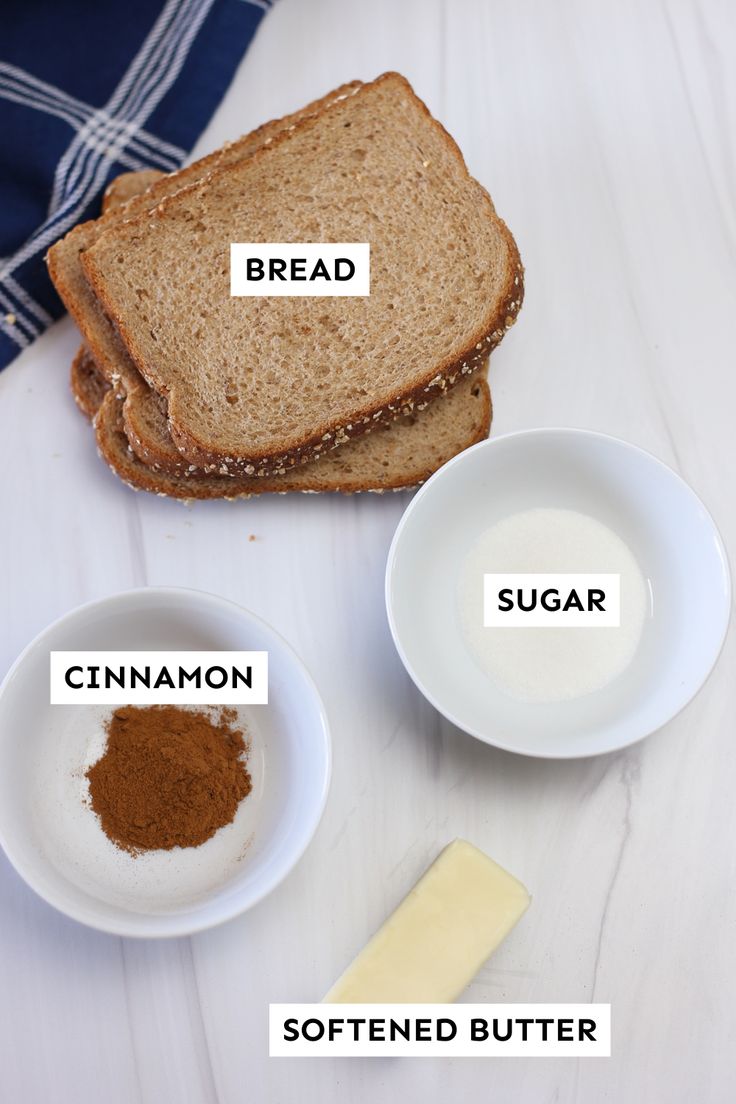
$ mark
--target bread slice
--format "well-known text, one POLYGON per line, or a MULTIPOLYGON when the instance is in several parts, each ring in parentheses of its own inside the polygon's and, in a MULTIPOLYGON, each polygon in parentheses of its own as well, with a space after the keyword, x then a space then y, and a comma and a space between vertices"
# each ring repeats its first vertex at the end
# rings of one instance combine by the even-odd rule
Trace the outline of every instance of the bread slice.
MULTIPOLYGON (((82 343, 73 360, 70 375, 70 385, 75 402, 86 417, 92 420, 100 406, 105 394, 110 388, 110 384, 100 372, 86 345, 82 343)), ((153 183, 165 175, 159 171, 151 169, 120 174, 110 183, 103 197, 102 205, 103 213, 121 207, 133 197, 142 193, 153 183)))
POLYGON ((297 112, 266 124, 235 142, 227 145, 178 172, 149 179, 142 194, 134 194, 139 174, 124 174, 128 178, 119 186, 114 181, 108 189, 103 217, 80 224, 51 247, 46 258, 50 276, 62 300, 81 331, 97 365, 109 382, 133 392, 144 383, 131 361, 113 326, 103 312, 89 285, 80 262, 80 253, 92 245, 104 230, 112 228, 131 216, 153 209, 166 197, 187 186, 206 178, 216 167, 237 163, 267 141, 311 112, 318 111, 336 97, 350 94, 360 82, 351 82, 297 112), (131 191, 124 211, 114 200, 126 190, 131 191))
POLYGON ((168 403, 169 426, 177 446, 192 464, 214 464, 222 471, 267 474, 311 458, 418 404, 472 372, 513 323, 522 300, 522 268, 514 242, 483 188, 469 176, 457 147, 398 74, 387 74, 279 135, 252 155, 163 200, 150 215, 139 215, 106 231, 81 256, 83 267, 139 370, 168 403), (372 253, 372 291, 366 298, 231 298, 229 292, 229 242, 258 241, 370 241, 372 253))
POLYGON ((283 118, 271 121, 176 173, 166 175, 154 170, 122 174, 109 185, 103 200, 103 218, 80 224, 51 248, 47 259, 50 274, 61 297, 80 329, 101 372, 125 399, 123 415, 134 448, 144 461, 176 474, 189 472, 192 466, 176 449, 169 433, 165 407, 136 369, 118 335, 93 294, 81 266, 80 253, 94 242, 102 231, 137 213, 153 209, 167 196, 206 177, 216 167, 237 163, 309 114, 314 113, 357 90, 361 82, 353 81, 340 87, 326 96, 283 118))
MULTIPOLYGON (((345 491, 399 489, 416 485, 454 455, 489 435, 491 415, 490 392, 483 372, 466 379, 445 396, 440 395, 420 414, 409 415, 324 456, 324 464, 299 466, 282 476, 256 477, 207 475, 200 469, 187 470, 177 475, 143 463, 131 445, 124 423, 124 403, 117 396, 115 402, 107 402, 96 424, 99 451, 118 475, 132 487, 183 499, 230 497, 277 490, 345 491)), ((93 421, 111 387, 98 371, 88 350, 83 344, 74 359, 71 375, 72 392, 81 411, 93 421)))
MULTIPOLYGON (((169 434, 165 404, 157 394, 151 390, 131 363, 123 372, 132 382, 126 392, 122 411, 128 439, 134 452, 146 463, 175 474, 192 476, 192 466, 182 459, 169 434)), ((110 386, 99 371, 91 354, 83 342, 73 362, 71 372, 71 389, 78 406, 91 420, 99 407, 105 392, 110 386)), ((165 175, 156 169, 120 174, 110 183, 103 197, 103 213, 119 209, 134 197, 142 194, 165 175)), ((127 354, 123 349, 121 355, 127 359, 127 354)))
MULTIPOLYGON (((487 435, 490 427, 490 395, 485 384, 479 395, 468 385, 461 385, 467 408, 461 412, 456 399, 434 415, 423 413, 419 417, 427 423, 421 438, 416 430, 403 447, 394 437, 386 437, 387 455, 379 454, 381 435, 364 439, 375 443, 368 449, 359 441, 342 451, 339 465, 328 464, 320 479, 314 478, 314 472, 307 473, 314 489, 336 490, 335 477, 347 484, 347 489, 377 490, 401 478, 409 479, 409 486, 427 476, 428 464, 433 469, 457 452, 487 435), (403 470, 391 461, 406 449, 418 448, 407 469, 403 470)), ((142 380, 137 418, 146 417, 149 422, 148 438, 159 442, 156 452, 147 460, 145 442, 131 440, 131 431, 125 420, 130 403, 109 403, 98 423, 97 432, 100 451, 106 454, 112 466, 128 483, 162 494, 169 493, 176 497, 195 497, 189 484, 205 475, 200 469, 194 470, 183 462, 169 435, 165 406, 142 380), (174 469, 167 472, 180 478, 171 480, 163 478, 167 473, 157 461, 162 449, 168 449, 168 458, 174 469), (130 454, 131 450, 154 470, 145 472, 130 454), (121 412, 126 440, 120 434, 121 412)), ((74 359, 71 371, 71 388, 78 406, 91 421, 96 415, 110 386, 98 370, 89 351, 83 343, 74 359)), ((115 209, 143 191, 161 174, 151 170, 120 175, 109 185, 103 201, 103 211, 115 209)), ((232 481, 211 475, 200 491, 207 498, 233 494, 232 481)))
POLYGON ((467 378, 445 396, 437 397, 422 414, 410 414, 325 455, 319 463, 300 465, 282 475, 256 477, 204 476, 200 474, 192 478, 172 475, 146 466, 134 453, 126 436, 122 415, 122 402, 111 389, 105 394, 95 419, 98 450, 115 473, 132 488, 183 500, 245 497, 268 492, 379 492, 408 488, 421 483, 450 458, 488 435, 491 418, 490 391, 483 372, 467 378))
MULTIPOLYGON (((318 473, 311 464, 282 477, 273 477, 274 487, 260 479, 209 476, 184 464, 168 433, 165 405, 141 378, 140 401, 136 403, 137 415, 149 419, 149 438, 159 441, 158 449, 168 449, 170 461, 180 468, 172 473, 163 471, 154 458, 150 468, 140 458, 141 442, 132 446, 125 418, 130 404, 111 397, 100 410, 111 386, 97 368, 89 349, 83 343, 74 358, 71 371, 71 388, 79 409, 91 420, 100 412, 96 422, 97 448, 112 468, 129 486, 180 499, 241 497, 266 490, 345 491, 400 489, 402 479, 407 487, 421 482, 451 456, 489 435, 491 416, 490 392, 485 379, 465 380, 443 404, 441 395, 420 415, 396 422, 394 436, 378 433, 355 442, 338 452, 328 453, 318 473), (419 418, 424 428, 411 428, 419 418)), ((103 211, 122 205, 151 184, 154 170, 119 175, 109 186, 103 202, 103 211)))

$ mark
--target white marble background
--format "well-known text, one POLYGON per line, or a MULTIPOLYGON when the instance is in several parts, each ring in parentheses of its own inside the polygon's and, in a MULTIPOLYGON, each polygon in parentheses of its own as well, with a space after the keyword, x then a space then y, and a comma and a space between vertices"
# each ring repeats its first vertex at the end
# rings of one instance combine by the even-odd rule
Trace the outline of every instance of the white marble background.
MULTIPOLYGON (((383 559, 407 498, 287 498, 191 508, 129 493, 105 471, 67 391, 67 369, 77 338, 65 319, 0 377, 2 670, 50 619, 83 601, 144 583, 196 586, 237 600, 271 621, 302 653, 324 693, 334 729, 335 777, 325 819, 305 859, 282 887, 253 912, 213 932, 169 943, 127 942, 88 931, 45 907, 0 858, 0 1097, 14 1104, 211 1104, 470 1100, 722 1104, 734 1099, 733 995, 736 965, 733 639, 704 692, 669 728, 624 754, 583 762, 534 762, 493 751, 444 724, 411 686, 392 649, 382 604, 383 559), (615 1053, 610 1060, 318 1061, 267 1059, 267 1002, 316 999, 444 843, 457 834, 473 839, 524 880, 535 896, 531 911, 467 992, 471 1000, 612 1002, 615 1053)), ((349 79, 399 68, 447 126, 517 237, 527 269, 527 300, 519 323, 494 359, 495 432, 552 423, 590 427, 628 438, 671 463, 704 498, 734 547, 735 257, 736 18, 731 1, 517 0, 282 0, 267 18, 228 96, 197 148, 198 154, 349 79)))

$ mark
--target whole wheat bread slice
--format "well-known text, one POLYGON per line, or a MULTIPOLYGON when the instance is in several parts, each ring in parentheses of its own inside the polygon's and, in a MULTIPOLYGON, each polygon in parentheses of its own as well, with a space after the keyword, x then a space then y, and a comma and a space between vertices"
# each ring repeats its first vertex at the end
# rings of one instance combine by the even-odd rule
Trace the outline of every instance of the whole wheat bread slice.
POLYGON ((428 399, 474 370, 513 323, 522 299, 522 268, 513 239, 481 186, 470 177, 455 144, 399 75, 388 74, 294 125, 248 157, 163 200, 150 215, 141 214, 107 230, 81 255, 82 265, 140 372, 168 402, 169 426, 177 446, 192 464, 218 464, 218 470, 262 475, 311 458, 428 399), (361 299, 231 299, 229 292, 229 243, 235 241, 371 241, 372 294, 361 299))
MULTIPOLYGON (((165 405, 157 394, 150 389, 141 378, 134 404, 127 399, 122 405, 123 427, 131 450, 148 466, 156 472, 177 476, 188 481, 206 474, 184 461, 176 449, 169 434, 165 405), (142 420, 146 423, 143 434, 138 433, 142 420)), ((75 401, 88 418, 93 418, 110 386, 98 370, 89 351, 83 343, 74 359, 71 371, 71 386, 75 401)), ((145 190, 155 180, 163 175, 153 170, 121 174, 109 185, 103 201, 103 211, 114 210, 145 190)), ((114 449, 115 437, 109 432, 109 414, 104 420, 107 436, 106 450, 129 475, 136 477, 129 458, 121 458, 120 449, 114 449)), ((457 416, 453 428, 456 432, 455 442, 448 436, 446 446, 458 451, 467 446, 468 437, 463 437, 463 420, 457 416)), ((443 447, 451 426, 451 413, 449 409, 435 427, 443 447)), ((422 454, 417 459, 420 471, 431 453, 430 444, 424 444, 422 454)), ((356 478, 370 479, 370 470, 363 471, 358 463, 356 478)), ((224 492, 216 477, 206 490, 224 492)), ((485 414, 472 399, 471 391, 466 388, 469 400, 480 416, 485 414)), ((150 483, 152 477, 138 471, 139 482, 150 483)), ((479 432, 487 436, 490 422, 484 429, 481 417, 479 432)), ((389 466, 386 477, 396 478, 397 473, 389 466)), ((409 473, 410 482, 415 482, 415 467, 409 473)), ((471 420, 468 424, 470 433, 475 431, 471 420)), ((329 486, 329 475, 324 489, 336 489, 329 486)), ((352 464, 349 454, 344 460, 352 464)), ((120 417, 119 407, 115 418, 120 417)))
POLYGON ((96 363, 106 378, 126 400, 123 415, 134 447, 144 461, 176 474, 189 472, 191 466, 174 446, 165 417, 161 417, 162 404, 135 367, 117 333, 92 292, 80 262, 80 253, 94 242, 102 231, 135 214, 153 209, 167 196, 206 177, 214 168, 236 163, 306 116, 355 91, 361 83, 354 81, 340 87, 326 96, 285 117, 271 121, 178 172, 166 175, 154 170, 122 174, 109 185, 103 200, 103 218, 80 224, 50 249, 48 257, 49 272, 62 299, 81 330, 96 363))
POLYGON ((141 180, 142 173, 124 174, 111 184, 106 194, 103 217, 80 224, 52 246, 47 255, 47 264, 51 278, 61 298, 80 329, 100 370, 111 383, 133 391, 144 383, 130 359, 114 328, 102 310, 89 285, 80 262, 80 254, 94 243, 102 232, 137 214, 154 209, 164 198, 189 185, 202 180, 217 167, 237 163, 283 130, 293 125, 310 112, 319 111, 336 97, 350 94, 359 83, 352 82, 295 113, 270 122, 177 172, 165 175, 145 169, 146 178, 141 180))
MULTIPOLYGON (((92 421, 100 406, 105 394, 110 388, 110 384, 99 370, 87 346, 83 342, 73 359, 70 374, 70 386, 75 401, 84 415, 92 421)), ((158 170, 148 169, 118 175, 109 185, 103 197, 102 206, 104 212, 120 208, 132 198, 144 192, 153 183, 165 175, 158 170)))
MULTIPOLYGON (((337 453, 330 453, 322 471, 316 473, 307 466, 294 473, 301 490, 346 491, 391 489, 420 482, 450 457, 489 434, 491 412, 490 393, 484 380, 479 379, 480 392, 466 380, 452 395, 452 399, 439 410, 440 399, 434 399, 426 411, 417 416, 424 424, 423 432, 408 429, 414 418, 395 424, 406 435, 404 442, 379 433, 350 444, 337 453)), ((137 416, 149 419, 149 437, 158 440, 158 451, 168 448, 173 463, 181 465, 181 470, 167 473, 153 460, 152 471, 139 462, 141 444, 136 448, 124 421, 129 402, 108 402, 96 425, 98 448, 115 472, 133 487, 178 498, 233 496, 234 479, 208 475, 183 465, 169 435, 165 407, 141 379, 137 416), (192 489, 192 482, 204 479, 202 487, 192 489)), ((96 416, 110 387, 83 343, 73 360, 70 385, 77 405, 91 421, 96 416)), ((107 187, 102 210, 114 210, 147 188, 160 173, 148 170, 120 175, 107 187)), ((243 476, 240 496, 252 493, 253 480, 243 476)), ((274 479, 290 479, 289 474, 274 479)))
MULTIPOLYGON (((144 462, 169 470, 174 474, 192 475, 191 467, 182 458, 169 434, 165 405, 157 394, 151 390, 132 364, 121 345, 120 354, 126 363, 119 368, 117 389, 125 399, 122 411, 124 422, 130 423, 129 443, 144 462), (120 376, 128 381, 127 388, 120 383, 120 376)), ((72 363, 70 381, 72 393, 79 408, 90 420, 94 417, 110 384, 99 370, 88 347, 83 342, 72 363)), ((103 213, 116 210, 143 193, 165 175, 156 169, 120 174, 110 183, 103 197, 103 213)), ((103 324, 109 325, 103 316, 103 324)))
POLYGON ((130 447, 122 419, 122 400, 110 389, 104 396, 95 419, 95 430, 99 452, 116 474, 132 488, 183 500, 248 497, 260 493, 385 491, 410 488, 424 481, 447 460, 488 435, 491 418, 490 390, 482 372, 471 378, 466 378, 447 395, 435 399, 424 412, 400 418, 325 455, 319 463, 300 465, 282 475, 258 477, 199 476, 188 478, 155 470, 142 463, 130 447))
MULTIPOLYGON (((119 383, 117 389, 125 398, 122 414, 129 442, 135 453, 146 463, 176 475, 192 476, 194 470, 181 456, 174 444, 169 432, 165 404, 157 394, 151 390, 130 361, 126 351, 120 346, 120 356, 126 362, 119 367, 119 377, 127 379, 127 388, 119 383)), ((71 387, 75 400, 82 411, 92 419, 108 386, 87 347, 84 343, 74 359, 71 371, 71 387)), ((155 169, 121 174, 110 183, 103 197, 103 214, 120 208, 136 196, 141 195, 165 175, 155 169)))

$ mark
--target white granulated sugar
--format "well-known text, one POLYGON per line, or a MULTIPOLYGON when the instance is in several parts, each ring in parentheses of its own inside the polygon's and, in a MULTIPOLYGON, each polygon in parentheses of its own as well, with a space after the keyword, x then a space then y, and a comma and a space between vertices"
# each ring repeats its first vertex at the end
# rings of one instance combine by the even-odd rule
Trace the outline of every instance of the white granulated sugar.
POLYGON ((123 908, 151 913, 175 911, 209 897, 238 874, 257 826, 264 788, 264 747, 251 713, 239 708, 236 724, 244 733, 248 745, 247 764, 253 788, 240 805, 233 821, 199 847, 143 852, 134 856, 116 846, 104 833, 90 803, 86 771, 104 753, 109 709, 93 706, 60 707, 55 714, 55 724, 47 740, 42 741, 34 775, 34 819, 44 851, 64 876, 94 897, 123 908))
POLYGON ((470 550, 462 566, 459 583, 459 610, 462 631, 473 659, 498 689, 517 699, 529 702, 554 702, 577 698, 606 686, 627 668, 637 650, 647 612, 648 592, 644 577, 630 549, 616 533, 592 517, 567 509, 538 508, 510 515, 484 532, 470 550), (615 573, 621 576, 621 615, 619 627, 597 628, 488 628, 483 625, 483 574, 490 573, 615 573))

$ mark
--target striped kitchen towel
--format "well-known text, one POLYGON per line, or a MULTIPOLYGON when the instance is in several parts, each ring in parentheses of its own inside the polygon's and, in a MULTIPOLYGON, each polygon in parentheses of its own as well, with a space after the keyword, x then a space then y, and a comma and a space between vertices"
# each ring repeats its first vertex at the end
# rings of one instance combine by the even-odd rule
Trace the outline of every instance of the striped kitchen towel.
POLYGON ((122 5, 116 0, 8 0, 3 6, 0 55, 0 369, 6 365, 55 319, 63 309, 48 277, 43 259, 49 246, 78 222, 98 215, 101 196, 108 182, 120 172, 150 167, 170 171, 179 167, 218 105, 262 17, 274 0, 128 0, 122 5))

